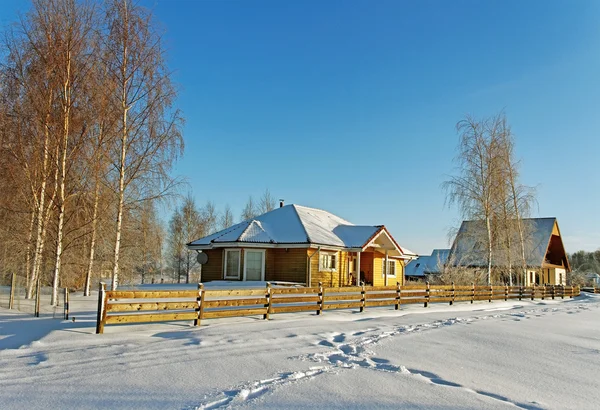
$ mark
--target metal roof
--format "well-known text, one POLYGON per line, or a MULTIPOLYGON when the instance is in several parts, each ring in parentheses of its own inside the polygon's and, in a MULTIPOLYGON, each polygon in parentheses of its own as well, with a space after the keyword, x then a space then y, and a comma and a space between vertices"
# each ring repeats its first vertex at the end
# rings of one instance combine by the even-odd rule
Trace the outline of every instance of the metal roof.
MULTIPOLYGON (((278 208, 252 219, 241 222, 228 228, 189 243, 188 248, 193 249, 208 249, 217 244, 235 243, 272 244, 297 244, 320 245, 344 248, 361 248, 381 231, 386 229, 382 226, 355 225, 335 215, 323 210, 292 204, 278 208)), ((400 251, 404 254, 404 250, 400 247, 400 251)))

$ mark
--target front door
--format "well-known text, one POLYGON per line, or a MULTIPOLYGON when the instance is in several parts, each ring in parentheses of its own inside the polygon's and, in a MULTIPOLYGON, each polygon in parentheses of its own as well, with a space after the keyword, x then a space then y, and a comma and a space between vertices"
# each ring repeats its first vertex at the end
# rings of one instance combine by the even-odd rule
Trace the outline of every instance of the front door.
POLYGON ((246 250, 244 256, 244 276, 246 281, 264 281, 264 272, 265 250, 246 250))

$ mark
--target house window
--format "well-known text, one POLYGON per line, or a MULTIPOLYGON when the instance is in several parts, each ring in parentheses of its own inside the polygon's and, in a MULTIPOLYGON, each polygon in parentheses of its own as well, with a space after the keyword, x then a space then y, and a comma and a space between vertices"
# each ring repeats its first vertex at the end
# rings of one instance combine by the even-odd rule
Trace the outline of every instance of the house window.
POLYGON ((226 249, 225 252, 224 277, 226 279, 240 279, 240 250, 230 250, 226 249))
POLYGON ((320 255, 319 259, 320 267, 320 271, 336 271, 336 254, 334 253, 327 253, 321 252, 320 255))
MULTIPOLYGON (((387 268, 386 273, 389 276, 396 276, 396 261, 394 260, 388 260, 387 268)), ((384 259, 384 263, 385 265, 385 261, 384 259)))

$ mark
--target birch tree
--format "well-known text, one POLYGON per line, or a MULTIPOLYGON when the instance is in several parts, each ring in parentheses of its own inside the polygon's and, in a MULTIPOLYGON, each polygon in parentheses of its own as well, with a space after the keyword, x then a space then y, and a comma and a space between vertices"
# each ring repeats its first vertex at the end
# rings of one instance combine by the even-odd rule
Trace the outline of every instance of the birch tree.
POLYGON ((492 128, 489 123, 468 116, 457 124, 456 128, 459 135, 458 153, 455 158, 457 165, 457 175, 452 176, 449 180, 442 184, 447 194, 447 201, 450 205, 457 204, 464 219, 482 220, 485 225, 486 236, 487 282, 491 283, 493 252, 492 218, 497 207, 497 195, 499 168, 496 156, 498 149, 498 141, 494 132, 489 132, 492 128))
POLYGON ((112 290, 118 286, 119 263, 124 210, 128 203, 162 196, 173 186, 168 174, 171 165, 184 148, 180 132, 182 120, 179 112, 173 109, 173 103, 176 93, 165 65, 164 51, 161 46, 161 37, 157 31, 151 13, 129 0, 114 0, 109 2, 106 10, 108 35, 106 45, 108 58, 107 62, 109 75, 116 85, 114 110, 119 119, 115 138, 113 163, 116 200, 116 216, 112 279, 112 290))

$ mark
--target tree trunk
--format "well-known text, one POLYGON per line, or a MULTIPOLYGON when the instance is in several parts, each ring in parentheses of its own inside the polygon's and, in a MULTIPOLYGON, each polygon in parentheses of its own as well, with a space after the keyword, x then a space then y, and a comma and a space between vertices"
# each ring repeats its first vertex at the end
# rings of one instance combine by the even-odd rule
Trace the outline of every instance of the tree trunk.
MULTIPOLYGON (((43 216, 45 203, 48 165, 49 157, 49 141, 50 137, 49 133, 50 117, 50 113, 48 108, 44 125, 44 141, 43 146, 42 179, 39 196, 37 214, 37 227, 36 242, 33 259, 31 276, 28 288, 27 289, 27 299, 32 299, 34 288, 37 281, 41 264, 42 255, 44 244, 45 229, 43 216)), ((52 93, 50 93, 48 104, 50 107, 52 100, 52 93)))
POLYGON ((489 286, 491 283, 492 255, 493 253, 492 246, 492 238, 491 225, 489 216, 487 217, 486 218, 486 225, 488 237, 488 261, 487 282, 489 286))
POLYGON ((34 226, 36 213, 35 208, 31 214, 31 219, 29 229, 27 245, 26 254, 25 272, 26 274, 26 289, 29 288, 30 275, 31 261, 31 251, 33 235, 34 226))
POLYGON ((99 197, 99 185, 97 177, 95 183, 94 200, 92 220, 92 228, 90 244, 89 258, 85 282, 84 291, 84 296, 90 296, 91 277, 93 269, 95 249, 96 242, 97 220, 99 197))
POLYGON ((66 201, 65 192, 67 157, 70 128, 71 98, 71 85, 70 81, 71 71, 71 64, 70 51, 67 52, 66 73, 66 80, 63 88, 64 96, 64 105, 63 114, 64 118, 63 125, 62 151, 60 167, 59 200, 57 236, 55 263, 51 301, 51 305, 56 306, 58 301, 58 290, 60 279, 60 273, 62 258, 63 233, 65 209, 65 205, 66 201))

